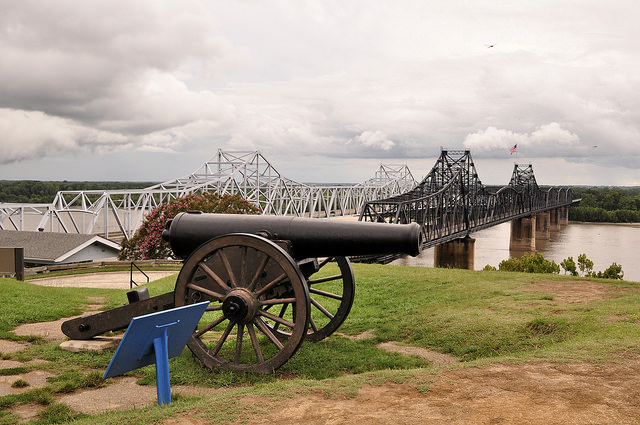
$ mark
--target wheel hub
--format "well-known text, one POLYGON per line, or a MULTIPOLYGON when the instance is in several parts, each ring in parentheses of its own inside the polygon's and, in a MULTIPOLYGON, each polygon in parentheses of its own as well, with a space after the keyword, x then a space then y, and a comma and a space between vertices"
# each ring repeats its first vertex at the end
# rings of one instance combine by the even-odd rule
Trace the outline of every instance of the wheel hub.
POLYGON ((232 291, 227 295, 222 304, 222 309, 224 316, 232 322, 247 323, 252 320, 256 313, 257 309, 257 303, 250 293, 240 289, 232 291))

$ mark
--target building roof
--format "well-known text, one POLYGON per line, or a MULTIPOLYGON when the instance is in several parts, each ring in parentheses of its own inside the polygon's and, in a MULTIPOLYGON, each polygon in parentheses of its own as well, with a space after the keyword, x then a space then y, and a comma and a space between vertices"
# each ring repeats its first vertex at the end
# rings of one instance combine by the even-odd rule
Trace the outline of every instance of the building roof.
POLYGON ((85 248, 94 244, 98 244, 112 249, 116 251, 120 251, 120 245, 102 237, 95 235, 89 235, 47 232, 18 231, 0 230, 0 247, 20 247, 24 248, 24 258, 26 262, 61 262, 85 248))

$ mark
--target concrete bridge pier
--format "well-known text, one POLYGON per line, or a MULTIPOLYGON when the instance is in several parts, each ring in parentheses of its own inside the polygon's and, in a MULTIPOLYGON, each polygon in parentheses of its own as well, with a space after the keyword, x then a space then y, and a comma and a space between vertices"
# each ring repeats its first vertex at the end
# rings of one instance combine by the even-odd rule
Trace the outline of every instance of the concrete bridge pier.
POLYGON ((535 244, 536 250, 543 250, 548 243, 550 239, 551 235, 550 228, 550 213, 547 211, 535 214, 535 244))
POLYGON ((548 210, 544 212, 535 214, 535 237, 536 241, 543 240, 550 240, 550 214, 548 210))
POLYGON ((536 248, 535 244, 536 238, 536 216, 515 219, 511 221, 510 244, 509 251, 524 252, 535 252, 536 248))
POLYGON ((569 223, 569 207, 565 206, 566 207, 560 207, 558 210, 559 218, 558 220, 561 227, 566 227, 569 223))
POLYGON ((565 207, 562 207, 550 210, 550 230, 553 232, 557 232, 561 230, 561 229, 569 224, 569 206, 565 207))
POLYGON ((475 246, 475 239, 468 236, 448 242, 436 246, 434 250, 434 267, 445 268, 452 268, 474 270, 475 246))
POLYGON ((561 227, 560 222, 560 218, 559 209, 551 209, 553 210, 549 210, 550 218, 549 227, 550 225, 550 231, 552 232, 556 232, 560 231, 561 227))

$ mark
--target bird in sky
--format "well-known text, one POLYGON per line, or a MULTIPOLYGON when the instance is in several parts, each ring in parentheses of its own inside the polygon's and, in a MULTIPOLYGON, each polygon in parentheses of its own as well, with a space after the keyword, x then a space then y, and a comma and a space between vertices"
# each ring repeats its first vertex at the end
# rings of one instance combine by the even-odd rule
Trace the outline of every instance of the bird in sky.
POLYGON ((486 44, 487 48, 491 48, 495 46, 495 44, 487 44, 487 46, 486 44))

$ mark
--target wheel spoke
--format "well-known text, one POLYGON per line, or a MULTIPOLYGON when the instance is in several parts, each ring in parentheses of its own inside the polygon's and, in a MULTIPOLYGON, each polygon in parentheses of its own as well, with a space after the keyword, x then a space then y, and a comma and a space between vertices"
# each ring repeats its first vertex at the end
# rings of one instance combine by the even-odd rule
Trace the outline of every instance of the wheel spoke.
POLYGON ((259 278, 265 269, 270 257, 265 255, 264 256, 251 281, 247 288, 249 291, 253 291, 256 284, 259 278))
POLYGON ((269 306, 281 304, 286 304, 293 303, 297 300, 294 298, 285 298, 281 299, 272 299, 261 301, 260 300, 261 305, 265 306, 269 306))
POLYGON ((258 362, 262 363, 264 360, 262 353, 253 325, 253 323, 248 323, 247 328, 248 332, 250 336, 251 342, 257 357, 258 361, 258 362))
POLYGON ((275 286, 283 281, 287 278, 287 273, 283 273, 270 282, 257 292, 255 293, 255 297, 258 298, 266 292, 275 286))
POLYGON ((294 323, 287 320, 283 318, 263 310, 259 310, 258 313, 259 315, 263 316, 283 325, 293 328, 295 325, 294 323))
POLYGON ((255 318, 254 321, 256 325, 269 339, 279 350, 281 350, 285 347, 282 344, 271 331, 267 326, 260 318, 255 318))
POLYGON ((219 251, 218 249, 218 254, 223 263, 223 264, 228 275, 230 280, 231 286, 233 288, 239 287, 234 273, 232 269, 228 258, 221 248, 219 251))
POLYGON ((235 323, 230 321, 225 330, 223 334, 218 341, 215 347, 211 351, 212 356, 216 356, 222 347, 224 343, 228 337, 235 323))
MULTIPOLYGON (((287 309, 289 305, 290 304, 283 304, 281 308, 280 312, 278 316, 281 318, 283 318, 287 309)), ((280 325, 277 321, 273 327, 273 331, 276 333, 280 325)), ((270 306, 269 306, 263 311, 267 311, 270 306)))
POLYGON ((314 318, 310 318, 310 325, 314 332, 318 332, 319 328, 318 327, 313 319, 314 318))
POLYGON ((223 290, 228 291, 231 289, 210 267, 206 264, 204 262, 200 262, 198 265, 201 269, 219 285, 223 290))
POLYGON ((217 304, 215 305, 208 305, 205 310, 206 311, 218 311, 222 309, 222 304, 217 304))
MULTIPOLYGON (((310 330, 308 321, 310 305, 308 287, 304 276, 293 258, 283 249, 269 240, 249 234, 230 234, 211 239, 195 250, 186 260, 176 282, 175 301, 177 307, 205 300, 212 301, 206 310, 210 312, 204 316, 187 344, 193 353, 208 368, 222 367, 231 370, 270 373, 284 364, 296 351, 310 330)), ((321 298, 319 293, 317 299, 339 302, 329 298, 321 298)), ((339 294, 339 290, 318 287, 339 294)), ((330 310, 328 303, 322 303, 330 310)))
POLYGON ((248 247, 246 246, 242 246, 241 249, 242 254, 241 255, 240 276, 240 283, 242 283, 246 282, 247 266, 248 247))
POLYGON ((332 281, 341 279, 344 277, 341 275, 332 275, 334 276, 329 276, 327 277, 310 280, 308 282, 309 286, 310 285, 332 281))
POLYGON ((219 301, 223 301, 224 299, 224 295, 203 287, 197 285, 192 283, 188 283, 186 286, 189 288, 199 292, 201 292, 210 296, 218 300, 219 301))
POLYGON ((201 329, 194 332, 193 336, 195 337, 199 337, 202 335, 215 327, 226 319, 223 315, 207 325, 201 329))
POLYGON ((313 288, 309 288, 309 292, 313 294, 319 295, 341 301, 344 298, 340 295, 339 295, 324 291, 313 288))
POLYGON ((235 364, 239 364, 241 359, 242 349, 242 344, 244 332, 244 324, 239 323, 238 325, 236 341, 235 359, 234 360, 235 364))
POLYGON ((318 302, 312 298, 310 300, 312 305, 313 305, 319 310, 326 316, 330 319, 334 319, 334 315, 332 314, 318 302))

